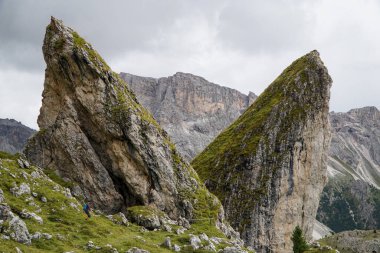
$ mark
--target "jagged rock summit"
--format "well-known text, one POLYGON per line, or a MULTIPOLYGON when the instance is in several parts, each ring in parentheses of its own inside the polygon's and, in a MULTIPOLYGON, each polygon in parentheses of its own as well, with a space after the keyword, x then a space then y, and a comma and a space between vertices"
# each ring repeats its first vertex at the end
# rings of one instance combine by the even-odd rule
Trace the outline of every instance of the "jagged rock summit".
POLYGON ((39 166, 56 170, 61 177, 78 185, 75 191, 81 193, 99 209, 109 213, 122 211, 131 206, 141 205, 153 207, 165 212, 171 219, 185 218, 190 221, 203 215, 215 220, 218 215, 220 222, 223 216, 220 203, 200 182, 196 173, 178 154, 166 133, 139 103, 134 94, 120 77, 114 73, 94 49, 72 29, 64 26, 62 22, 52 17, 51 22, 47 27, 43 47, 44 56, 47 66, 46 70, 42 105, 38 119, 40 130, 29 142, 25 150, 26 155, 30 161, 39 166))
POLYGON ((128 84, 144 107, 148 109, 159 123, 167 132, 175 144, 178 150, 186 160, 190 161, 198 154, 223 130, 233 121, 255 100, 257 96, 251 92, 247 95, 243 94, 236 90, 214 84, 199 76, 187 73, 178 72, 172 76, 159 78, 142 77, 126 73, 119 74, 128 84))
POLYGON ((193 160, 192 164, 209 189, 219 197, 225 209, 226 215, 232 226, 240 231, 246 243, 261 252, 292 252, 291 233, 298 224, 310 240, 320 195, 326 180, 326 156, 330 141, 329 119, 328 119, 331 79, 317 51, 312 51, 291 64, 256 100, 234 123, 224 131, 199 155, 193 160))

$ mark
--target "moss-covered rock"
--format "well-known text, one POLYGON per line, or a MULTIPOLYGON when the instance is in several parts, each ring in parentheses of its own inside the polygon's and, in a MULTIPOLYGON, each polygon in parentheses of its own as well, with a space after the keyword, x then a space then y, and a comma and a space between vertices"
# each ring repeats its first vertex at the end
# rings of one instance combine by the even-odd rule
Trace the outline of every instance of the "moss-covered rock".
POLYGON ((236 121, 225 130, 199 155, 191 163, 207 186, 222 202, 231 225, 242 233, 244 240, 252 246, 269 250, 279 251, 291 249, 290 237, 292 229, 298 224, 302 227, 308 237, 311 236, 312 228, 320 193, 325 182, 326 164, 326 153, 330 138, 328 119, 329 90, 331 85, 331 79, 317 52, 313 51, 292 63, 256 100, 236 121))

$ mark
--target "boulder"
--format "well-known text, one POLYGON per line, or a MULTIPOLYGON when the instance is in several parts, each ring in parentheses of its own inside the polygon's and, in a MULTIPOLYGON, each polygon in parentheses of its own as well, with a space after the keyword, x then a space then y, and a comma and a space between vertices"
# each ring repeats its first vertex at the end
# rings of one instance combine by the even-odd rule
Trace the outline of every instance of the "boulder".
POLYGON ((12 218, 12 219, 9 223, 9 230, 11 238, 16 241, 20 243, 27 244, 27 245, 31 244, 31 237, 28 230, 26 225, 24 221, 19 218, 21 217, 16 216, 12 218))

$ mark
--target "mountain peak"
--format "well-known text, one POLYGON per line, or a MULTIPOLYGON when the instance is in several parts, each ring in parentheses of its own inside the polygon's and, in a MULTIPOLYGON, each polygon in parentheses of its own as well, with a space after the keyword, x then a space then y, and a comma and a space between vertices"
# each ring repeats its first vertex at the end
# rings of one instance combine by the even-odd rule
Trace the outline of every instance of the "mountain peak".
POLYGON ((192 164, 211 191, 220 198, 225 208, 227 217, 234 228, 239 230, 248 245, 275 252, 287 252, 291 250, 290 236, 296 225, 300 225, 305 233, 307 238, 311 237, 319 196, 325 183, 326 165, 326 157, 330 139, 328 115, 331 79, 317 51, 312 51, 292 63, 255 101, 235 122, 226 129, 200 154, 193 160, 192 164))
POLYGON ((72 29, 65 26, 62 21, 53 18, 46 31, 43 49, 47 65, 46 69, 42 105, 38 121, 41 130, 28 143, 25 153, 29 160, 40 167, 48 167, 55 170, 62 177, 77 185, 77 189, 83 198, 91 202, 106 213, 113 213, 123 211, 133 206, 149 206, 165 212, 171 219, 187 222, 203 217, 211 220, 232 233, 223 223, 223 210, 218 199, 208 192, 199 180, 197 175, 190 165, 183 160, 170 140, 167 134, 158 124, 152 116, 137 100, 134 94, 120 77, 112 71, 90 44, 72 29))

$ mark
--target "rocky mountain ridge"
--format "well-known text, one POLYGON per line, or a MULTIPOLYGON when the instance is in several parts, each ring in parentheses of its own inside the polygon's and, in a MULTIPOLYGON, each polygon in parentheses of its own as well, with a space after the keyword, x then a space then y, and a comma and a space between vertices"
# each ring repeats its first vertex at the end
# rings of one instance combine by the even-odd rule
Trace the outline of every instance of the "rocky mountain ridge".
POLYGON ((148 109, 161 126, 166 130, 180 152, 184 157, 189 162, 207 146, 212 140, 216 136, 223 130, 233 121, 255 100, 257 96, 251 92, 247 95, 242 94, 236 90, 218 85, 210 82, 201 77, 186 73, 178 72, 172 76, 159 78, 142 77, 126 73, 121 73, 120 75, 135 93, 138 99, 144 107, 148 109))
POLYGON ((320 195, 326 181, 327 150, 330 143, 330 133, 328 116, 330 88, 332 81, 317 51, 313 51, 292 63, 256 100, 234 123, 225 130, 191 162, 193 166, 210 190, 220 198, 225 209, 226 215, 232 226, 241 232, 242 237, 248 245, 253 247, 259 252, 291 252, 292 246, 290 238, 295 227, 299 225, 305 233, 307 239, 311 239, 312 232, 320 195))
POLYGON ((22 151, 27 142, 28 138, 36 131, 13 119, 0 119, 0 151, 2 151, 14 154, 22 151))

